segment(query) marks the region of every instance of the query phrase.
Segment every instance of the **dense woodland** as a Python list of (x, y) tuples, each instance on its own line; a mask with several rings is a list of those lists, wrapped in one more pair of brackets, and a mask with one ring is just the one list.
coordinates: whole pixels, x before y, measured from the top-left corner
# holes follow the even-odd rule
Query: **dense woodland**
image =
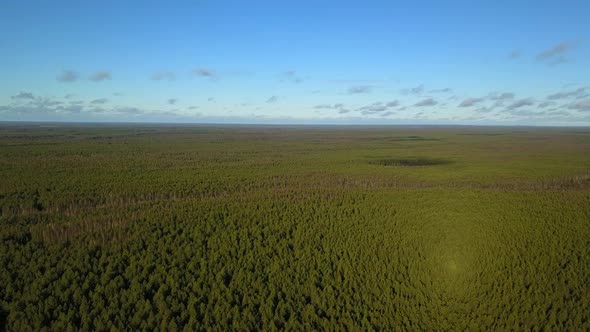
[(251, 330), (590, 330), (590, 130), (577, 128), (405, 127), (291, 127), (16, 124), (0, 124), (0, 327), (13, 331), (48, 330)]

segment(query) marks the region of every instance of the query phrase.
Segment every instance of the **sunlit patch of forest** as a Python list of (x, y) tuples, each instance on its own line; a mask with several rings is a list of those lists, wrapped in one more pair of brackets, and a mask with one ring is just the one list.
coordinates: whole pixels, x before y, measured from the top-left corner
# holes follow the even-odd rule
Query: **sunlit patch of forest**
[(582, 128), (462, 127), (327, 127), (4, 124), (0, 128), (0, 329), (11, 330), (197, 330), (466, 330), (590, 330), (590, 130)]

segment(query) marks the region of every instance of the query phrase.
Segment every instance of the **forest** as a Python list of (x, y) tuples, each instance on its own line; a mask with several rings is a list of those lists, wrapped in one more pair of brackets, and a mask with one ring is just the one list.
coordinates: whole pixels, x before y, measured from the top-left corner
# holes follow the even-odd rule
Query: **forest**
[(454, 330), (590, 330), (590, 132), (589, 128), (480, 127), (458, 126), (291, 126), (19, 123), (0, 123), (0, 331), (46, 331), (168, 330), (173, 331), (332, 330), (433, 331)]

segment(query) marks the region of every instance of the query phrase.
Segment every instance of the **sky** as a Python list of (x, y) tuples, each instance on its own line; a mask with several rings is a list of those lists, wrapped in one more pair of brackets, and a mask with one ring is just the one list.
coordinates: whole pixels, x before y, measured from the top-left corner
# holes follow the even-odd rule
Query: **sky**
[(26, 1), (2, 0), (0, 9), (0, 121), (130, 122), (304, 124), (424, 124), (589, 126), (590, 119), (590, 1), (324, 1)]

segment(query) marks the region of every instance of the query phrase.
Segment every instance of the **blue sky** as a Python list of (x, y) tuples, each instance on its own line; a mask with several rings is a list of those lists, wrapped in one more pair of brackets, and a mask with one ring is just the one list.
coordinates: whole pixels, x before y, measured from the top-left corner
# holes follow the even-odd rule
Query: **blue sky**
[(413, 2), (377, 1), (190, 1), (185, 2), (167, 1), (2, 1), (0, 8), (0, 121), (89, 121), (269, 123), (400, 124), (469, 124), (590, 125), (590, 1), (428, 1)]

